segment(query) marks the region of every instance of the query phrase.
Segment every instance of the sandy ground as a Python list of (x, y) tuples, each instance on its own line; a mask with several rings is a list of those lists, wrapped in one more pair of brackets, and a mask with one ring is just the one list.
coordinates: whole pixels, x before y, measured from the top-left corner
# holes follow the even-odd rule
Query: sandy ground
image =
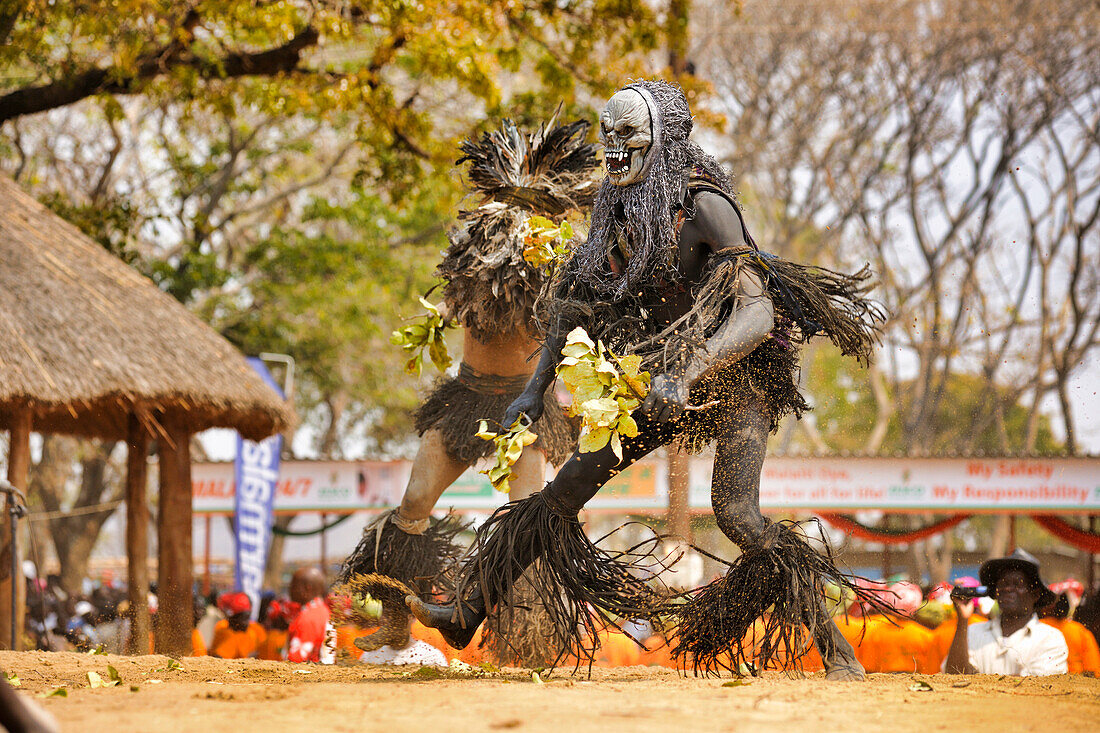
[[(756, 731), (760, 730), (913, 731), (961, 730), (1094, 731), (1100, 729), (1100, 680), (1081, 676), (1024, 679), (989, 676), (871, 675), (865, 683), (830, 683), (819, 674), (796, 680), (775, 673), (738, 685), (729, 679), (682, 678), (670, 669), (637, 667), (593, 671), (592, 676), (556, 673), (540, 685), (525, 670), (507, 670), (479, 678), (424, 670), (343, 665), (326, 667), (251, 660), (183, 659), (181, 669), (164, 656), (124, 657), (63, 653), (0, 651), (0, 669), (18, 675), (24, 694), (33, 695), (59, 721), (64, 731), (119, 733), (134, 731), (268, 732), (291, 731), (411, 731), (417, 733), (518, 730), (542, 733), (642, 731)], [(88, 672), (110, 680), (109, 664), (117, 670), (121, 685), (90, 688)], [(43, 696), (64, 686), (67, 697)], [(922, 680), (933, 689), (916, 690)]]

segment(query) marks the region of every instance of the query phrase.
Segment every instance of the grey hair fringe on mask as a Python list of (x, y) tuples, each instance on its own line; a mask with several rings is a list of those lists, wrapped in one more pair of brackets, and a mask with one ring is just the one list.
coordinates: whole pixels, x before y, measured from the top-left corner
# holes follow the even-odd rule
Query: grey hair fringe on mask
[[(692, 127), (692, 119), (685, 95), (680, 87), (661, 81), (638, 81), (625, 87), (650, 96), (661, 118), (654, 127), (658, 131), (648, 155), (655, 156), (646, 178), (628, 186), (616, 186), (607, 178), (602, 182), (593, 207), (592, 222), (588, 241), (577, 250), (568, 271), (596, 289), (598, 293), (616, 300), (631, 292), (660, 281), (674, 282), (678, 279), (677, 234), (675, 224), (683, 178), (694, 165), (700, 167), (731, 194), (732, 187), (729, 177), (713, 157), (688, 140)], [(630, 234), (632, 254), (623, 273), (617, 277), (610, 276), (608, 254), (616, 244), (616, 209)]]

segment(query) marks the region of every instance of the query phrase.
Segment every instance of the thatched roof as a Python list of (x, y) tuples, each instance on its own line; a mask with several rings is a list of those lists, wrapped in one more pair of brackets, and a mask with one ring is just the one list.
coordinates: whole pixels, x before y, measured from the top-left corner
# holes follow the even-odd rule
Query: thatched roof
[(158, 425), (168, 420), (194, 432), (213, 427), (235, 428), (248, 438), (259, 439), (286, 428), (294, 416), (286, 404), (253, 371), (240, 353), (226, 340), (149, 281), (28, 195), (6, 176), (0, 175), (0, 428), (9, 427), (14, 407), (30, 406), (34, 411), (34, 430), (124, 439), (130, 412), (136, 413), (157, 435)]

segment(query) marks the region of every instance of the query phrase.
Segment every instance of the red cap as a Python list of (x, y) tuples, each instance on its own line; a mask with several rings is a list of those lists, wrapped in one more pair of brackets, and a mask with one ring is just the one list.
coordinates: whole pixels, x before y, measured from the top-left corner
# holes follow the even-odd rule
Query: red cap
[(286, 599), (276, 599), (269, 604), (267, 612), (267, 620), (269, 623), (280, 618), (289, 623), (296, 617), (300, 610), (300, 604)]
[(218, 606), (225, 614), (230, 616), (251, 611), (251, 601), (248, 595), (243, 592), (236, 592), (234, 593), (226, 593), (219, 597), (218, 602)]

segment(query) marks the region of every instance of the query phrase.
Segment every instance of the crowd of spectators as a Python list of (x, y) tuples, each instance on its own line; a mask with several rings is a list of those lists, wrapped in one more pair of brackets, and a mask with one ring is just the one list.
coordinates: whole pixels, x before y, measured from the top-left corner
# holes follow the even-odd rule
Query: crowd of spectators
[[(881, 601), (876, 609), (835, 592), (830, 600), (838, 626), (868, 672), (931, 673), (942, 672), (1032, 675), (1063, 673), (1100, 674), (1100, 648), (1097, 643), (1100, 602), (1095, 589), (1089, 595), (1078, 581), (1068, 580), (1048, 587), (1040, 580), (1038, 562), (1021, 551), (983, 564), (979, 578), (958, 578), (955, 583), (923, 588), (909, 581), (864, 584)], [(375, 664), (447, 665), (453, 658), (469, 664), (498, 663), (476, 638), (465, 650), (452, 650), (437, 632), (411, 620), (409, 645), (363, 652), (353, 642), (374, 630), (340, 621), (347, 615), (332, 612), (333, 605), (350, 601), (326, 596), (327, 585), (320, 569), (304, 568), (295, 572), (285, 594), (264, 593), (254, 614), (250, 597), (242, 592), (226, 592), (195, 596), (192, 655), (330, 663), (338, 656)], [(56, 576), (28, 580), (27, 636), (39, 650), (100, 649), (109, 653), (152, 653), (152, 637), (143, 645), (130, 642), (126, 587), (106, 581), (76, 596), (65, 592)], [(611, 626), (601, 632), (595, 666), (655, 665), (677, 667), (663, 638), (646, 624), (624, 620), (620, 627)], [(821, 658), (812, 648), (800, 661), (806, 671), (822, 670)], [(966, 599), (952, 594), (952, 588), (971, 588), (988, 585), (988, 597), (972, 591)], [(156, 587), (148, 595), (155, 624)], [(763, 643), (764, 639), (747, 639), (748, 644)]]

